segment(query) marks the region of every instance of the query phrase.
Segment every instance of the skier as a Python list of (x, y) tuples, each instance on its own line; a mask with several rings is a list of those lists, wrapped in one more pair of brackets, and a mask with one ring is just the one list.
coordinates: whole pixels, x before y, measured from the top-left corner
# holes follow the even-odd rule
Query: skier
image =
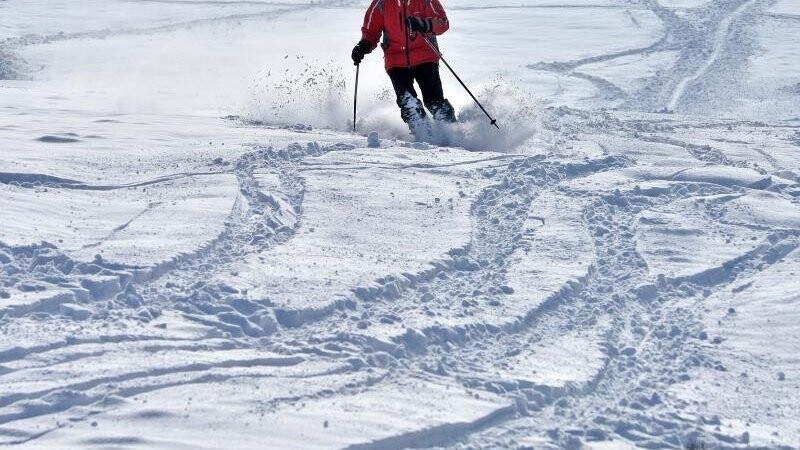
[(366, 54), (371, 53), (377, 46), (382, 35), (381, 47), (384, 51), (385, 67), (393, 85), (403, 121), (407, 123), (415, 137), (424, 141), (430, 134), (430, 126), (426, 117), (426, 113), (414, 87), (414, 80), (418, 83), (425, 105), (435, 121), (456, 122), (454, 108), (444, 96), (439, 71), (439, 57), (426, 41), (425, 36), (433, 45), (437, 45), (436, 37), (448, 31), (449, 24), (446, 14), (439, 0), (373, 0), (366, 12), (362, 32), (362, 38), (352, 51), (352, 58), (355, 64), (359, 65)]

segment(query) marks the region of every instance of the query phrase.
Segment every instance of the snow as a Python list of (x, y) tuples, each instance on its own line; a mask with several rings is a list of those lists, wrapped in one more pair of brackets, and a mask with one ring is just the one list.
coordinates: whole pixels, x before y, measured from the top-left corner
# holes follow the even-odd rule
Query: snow
[[(763, 46), (763, 50), (756, 54), (748, 66), (746, 74), (746, 87), (743, 91), (743, 95), (747, 102), (733, 111), (738, 112), (745, 108), (749, 112), (755, 110), (759, 116), (771, 118), (782, 117), (797, 117), (800, 113), (797, 106), (798, 80), (792, 62), (800, 58), (797, 47), (786, 40), (785, 36), (800, 33), (800, 22), (797, 18), (791, 19), (791, 12), (776, 12), (775, 15), (765, 15), (754, 30), (758, 35), (758, 40)], [(788, 8), (776, 7), (777, 11), (784, 11)]]
[(790, 0), (779, 0), (772, 6), (771, 11), (778, 14), (798, 14), (800, 11), (800, 9), (796, 3)]
[(353, 132), (353, 67), (349, 57), (367, 1), (134, 0), (40, 1), (0, 0), (0, 375), (0, 444), (30, 449), (331, 448), (800, 448), (798, 295), (800, 262), (800, 134), (797, 1), (670, 0), (647, 2), (533, 0), (515, 3), (468, 0), (447, 3), (453, 28), (439, 40), (445, 56), (501, 127), (497, 131), (451, 74), (442, 67), (445, 94), (457, 108), (459, 124), (435, 126), (436, 143), (414, 142), (399, 116), (379, 50), (361, 64), (357, 118)]
[(564, 207), (568, 197), (562, 193), (536, 199), (530, 206), (525, 224), (523, 241), (528, 241), (528, 245), (521, 246), (511, 257), (507, 276), (510, 287), (515, 291), (507, 297), (506, 305), (519, 305), (501, 316), (523, 316), (540, 307), (547, 301), (558, 297), (562, 288), (571, 284), (578, 286), (582, 283), (594, 262), (594, 255), (588, 231), (582, 222), (582, 216), (585, 205), (576, 202)]
[[(682, 278), (700, 274), (713, 268), (718, 267), (742, 254), (752, 250), (764, 234), (744, 227), (722, 226), (707, 223), (706, 212), (729, 200), (724, 196), (710, 196), (676, 202), (663, 210), (646, 212), (639, 216), (639, 236), (637, 244), (638, 250), (646, 261), (651, 271), (658, 275), (664, 275), (670, 278)], [(698, 246), (712, 245), (715, 251), (711, 254), (696, 253)]]
[(616, 85), (627, 93), (631, 94), (644, 87), (645, 82), (659, 71), (671, 67), (677, 58), (677, 51), (664, 51), (650, 54), (625, 56), (594, 64), (589, 64), (581, 71), (606, 79), (613, 79)]
[[(447, 256), (448, 251), (467, 245), (470, 232), (470, 198), (482, 186), (469, 179), (469, 170), (486, 165), (486, 160), (475, 160), (473, 153), (453, 150), (445, 153), (412, 152), (402, 149), (387, 149), (379, 154), (362, 151), (332, 153), (306, 162), (299, 168), (304, 178), (303, 222), (289, 242), (262, 254), (254, 254), (232, 266), (238, 275), (233, 286), (247, 291), (252, 300), (268, 299), (279, 308), (279, 320), (289, 325), (298, 325), (307, 316), (332, 307), (337, 297), (353, 296), (349, 291), (369, 284), (387, 274), (421, 272), (427, 269), (430, 261)], [(491, 154), (485, 158), (492, 163)]]
[[(660, 37), (663, 31), (659, 20), (651, 11), (619, 8), (594, 7), (572, 8), (551, 7), (523, 9), (512, 8), (492, 10), (487, 21), (487, 10), (457, 11), (451, 14), (454, 23), (465, 22), (466, 30), (457, 47), (449, 53), (454, 61), (470, 61), (475, 53), (485, 55), (478, 67), (471, 68), (470, 72), (481, 79), (518, 70), (521, 61), (525, 64), (545, 63), (567, 60), (578, 60), (600, 54), (611, 53), (650, 45)], [(520, 33), (512, 39), (503, 38), (516, 23), (535, 24), (537, 33)], [(446, 34), (442, 39), (443, 44), (449, 41)], [(597, 34), (602, 34), (604, 39), (596, 39)]]
[(672, 8), (695, 8), (703, 6), (708, 3), (708, 0), (660, 0), (657, 2), (665, 7)]
[(598, 336), (588, 335), (578, 331), (543, 341), (531, 348), (527, 348), (505, 360), (499, 368), (496, 375), (502, 379), (517, 379), (541, 387), (563, 388), (567, 386), (586, 385), (601, 372), (607, 359), (598, 345)]
[[(733, 288), (710, 297), (707, 303), (708, 313), (703, 325), (710, 339), (719, 339), (719, 343), (711, 345), (710, 351), (719, 362), (716, 368), (699, 368), (693, 371), (693, 381), (681, 387), (678, 396), (703, 401), (699, 412), (710, 417), (715, 415), (724, 418), (723, 428), (739, 435), (749, 431), (751, 446), (773, 446), (777, 443), (793, 446), (800, 445), (795, 411), (799, 405), (795, 394), (798, 387), (797, 355), (798, 337), (795, 327), (797, 320), (796, 304), (799, 299), (796, 290), (787, 286), (787, 280), (796, 277), (799, 259), (796, 250), (772, 267), (744, 278)], [(745, 423), (765, 410), (770, 410), (771, 420), (756, 427), (748, 427)], [(738, 395), (729, 395), (734, 390)]]
[[(475, 398), (458, 385), (448, 382), (409, 379), (395, 381), (376, 390), (348, 392), (344, 386), (339, 387), (343, 392), (336, 397), (314, 396), (324, 378), (314, 383), (292, 384), (291, 390), (287, 390), (290, 379), (274, 379), (256, 384), (245, 379), (235, 379), (211, 389), (203, 389), (202, 385), (175, 387), (154, 395), (140, 395), (135, 402), (127, 402), (112, 413), (91, 418), (96, 425), (84, 424), (77, 428), (56, 431), (42, 439), (42, 448), (59, 448), (58, 444), (82, 445), (122, 444), (177, 448), (210, 449), (226, 446), (278, 449), (289, 448), (327, 449), (346, 448), (402, 448), (418, 442), (435, 442), (444, 439), (451, 433), (478, 427), (482, 423), (511, 412), (510, 403), (490, 394)], [(299, 400), (308, 397), (306, 401), (275, 408), (264, 395), (264, 391)], [(260, 410), (259, 416), (251, 421), (239, 422), (232, 427), (226, 418), (252, 414), (253, 409)], [(94, 436), (88, 439), (81, 437), (94, 428)], [(267, 434), (253, 433), (254, 429), (270, 430)]]
[(147, 1), (132, 3), (116, 0), (110, 2), (94, 0), (78, 4), (68, 1), (20, 1), (12, 0), (1, 7), (15, 14), (7, 14), (0, 32), (3, 38), (25, 38), (35, 34), (44, 35), (52, 35), (78, 33), (93, 30), (145, 29), (153, 27), (161, 27), (184, 22), (252, 11), (261, 11), (269, 9), (269, 2), (252, 2), (242, 5), (231, 5), (236, 0), (224, 0), (211, 3), (196, 2), (185, 4), (178, 2), (163, 2)]
[(735, 167), (703, 167), (699, 168), (692, 168), (680, 171), (673, 176), (674, 180), (691, 182), (706, 183), (722, 186), (739, 186), (757, 189), (762, 189), (768, 187), (771, 183), (770, 177), (750, 169)]
[[(5, 213), (0, 221), (6, 243), (15, 246), (34, 244), (42, 241), (55, 242), (70, 256), (87, 262), (99, 254), (105, 261), (143, 267), (155, 266), (212, 240), (222, 231), (222, 224), (230, 212), (236, 199), (237, 185), (235, 177), (229, 174), (201, 174), (183, 177), (150, 186), (146, 182), (131, 186), (100, 186), (97, 190), (73, 188), (68, 184), (66, 189), (15, 187), (13, 175), (8, 177), (5, 185), (0, 186), (5, 200)], [(15, 218), (27, 215), (34, 224), (18, 222)], [(185, 223), (197, 223), (190, 231), (185, 227)], [(58, 211), (51, 210), (54, 203), (61, 205)]]

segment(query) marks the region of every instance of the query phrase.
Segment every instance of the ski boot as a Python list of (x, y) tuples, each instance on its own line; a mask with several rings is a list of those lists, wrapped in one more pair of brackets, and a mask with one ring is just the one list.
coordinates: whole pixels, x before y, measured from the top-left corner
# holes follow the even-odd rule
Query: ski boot
[(411, 132), (417, 142), (430, 142), (432, 135), (432, 129), (425, 110), (421, 101), (410, 93), (407, 93), (396, 102), (400, 108), (402, 120), (408, 125)]
[(455, 111), (452, 105), (447, 99), (435, 102), (432, 102), (426, 105), (432, 116), (435, 121), (450, 123), (455, 123), (456, 121)]
[(455, 111), (453, 107), (446, 98), (441, 100), (427, 103), (426, 105), (434, 120), (432, 125), (433, 137), (437, 145), (444, 146), (450, 146), (457, 132), (452, 125), (456, 123)]

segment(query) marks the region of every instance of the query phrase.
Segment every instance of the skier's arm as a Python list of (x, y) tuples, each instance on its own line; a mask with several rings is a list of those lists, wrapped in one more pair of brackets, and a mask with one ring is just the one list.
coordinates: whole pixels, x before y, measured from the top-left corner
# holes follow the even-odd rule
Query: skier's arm
[(430, 6), (432, 10), (433, 14), (431, 18), (431, 22), (432, 28), (431, 32), (436, 35), (440, 35), (446, 32), (449, 28), (449, 21), (446, 14), (444, 9), (439, 0), (431, 0)]
[(362, 29), (362, 41), (367, 42), (370, 46), (369, 50), (372, 51), (377, 47), (382, 35), (384, 27), (384, 12), (383, 5), (385, 0), (373, 0), (366, 12)]

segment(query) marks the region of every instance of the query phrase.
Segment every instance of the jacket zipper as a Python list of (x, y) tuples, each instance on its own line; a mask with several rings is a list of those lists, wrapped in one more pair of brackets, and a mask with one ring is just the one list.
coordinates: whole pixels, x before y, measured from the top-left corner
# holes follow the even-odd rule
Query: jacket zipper
[(407, 0), (401, 0), (403, 4), (403, 22), (402, 26), (405, 31), (405, 48), (407, 63), (407, 68), (411, 68), (410, 59), (410, 51), (409, 47), (410, 43), (409, 37), (410, 31), (408, 28), (407, 2)]

